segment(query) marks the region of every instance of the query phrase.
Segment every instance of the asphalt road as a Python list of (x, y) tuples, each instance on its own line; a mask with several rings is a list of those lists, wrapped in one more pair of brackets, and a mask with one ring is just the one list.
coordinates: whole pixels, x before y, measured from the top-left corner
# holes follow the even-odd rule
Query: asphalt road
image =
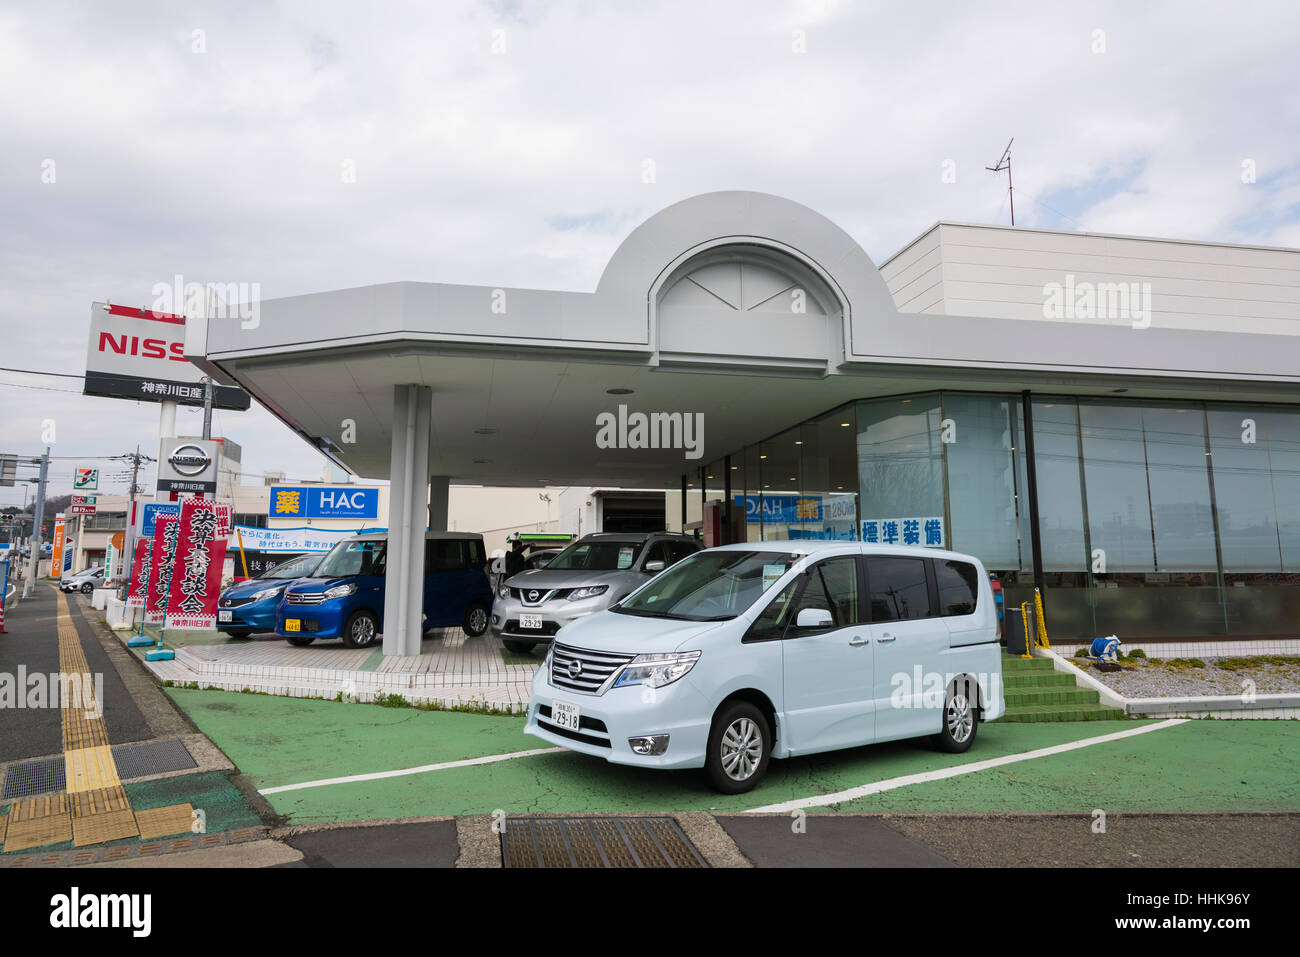
[[(31, 595), (6, 612), (6, 634), (0, 634), (0, 672), (17, 678), (24, 667), (27, 678), (36, 674), (57, 675), (59, 670), (56, 591), (44, 583), (39, 583)], [(148, 724), (91, 627), (85, 620), (77, 596), (68, 596), (69, 610), (93, 678), (103, 677), (104, 718), (110, 741), (115, 745), (145, 740), (152, 737)], [(57, 703), (47, 702), (47, 707), (0, 708), (0, 763), (34, 757), (58, 754), (62, 751), (61, 718)]]

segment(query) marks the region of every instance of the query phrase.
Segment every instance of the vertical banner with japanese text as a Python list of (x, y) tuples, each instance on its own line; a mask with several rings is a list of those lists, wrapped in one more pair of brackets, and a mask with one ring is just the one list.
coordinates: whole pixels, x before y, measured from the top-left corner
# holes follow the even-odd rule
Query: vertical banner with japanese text
[(178, 520), (175, 514), (160, 514), (157, 519), (154, 540), (155, 544), (151, 558), (145, 607), (145, 623), (150, 624), (162, 623), (167, 612), (167, 601), (177, 542)]
[(135, 552), (131, 569), (130, 585), (126, 604), (130, 607), (140, 607), (144, 605), (148, 582), (147, 567), (150, 551), (151, 539), (142, 537), (135, 541)]
[(182, 503), (178, 525), (179, 529), (173, 575), (171, 579), (168, 626), (185, 629), (215, 629), (217, 599), (219, 594), (227, 541), (233, 520), (233, 507), (228, 503), (219, 503), (205, 498), (190, 498)]

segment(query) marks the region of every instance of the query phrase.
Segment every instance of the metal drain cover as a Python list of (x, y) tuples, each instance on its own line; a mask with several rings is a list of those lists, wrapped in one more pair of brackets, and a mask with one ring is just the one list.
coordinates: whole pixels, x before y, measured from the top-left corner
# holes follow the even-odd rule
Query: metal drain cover
[(27, 761), (11, 765), (5, 774), (3, 790), (0, 794), (0, 799), (23, 798), (53, 792), (61, 792), (65, 790), (66, 782), (66, 769), (65, 758), (57, 757)]
[(112, 754), (120, 779), (125, 780), (168, 772), (195, 768), (197, 764), (180, 740), (171, 739), (133, 744), (126, 744), (113, 747)]
[(668, 816), (636, 817), (590, 816), (583, 817), (507, 817), (501, 837), (503, 865), (512, 868), (562, 868), (581, 867), (604, 868), (700, 868), (708, 866), (673, 818)]
[[(171, 739), (113, 746), (112, 750), (113, 762), (122, 781), (169, 772), (194, 768), (198, 765), (180, 740)], [(0, 801), (66, 791), (66, 761), (64, 756), (25, 761), (11, 765), (5, 773)]]

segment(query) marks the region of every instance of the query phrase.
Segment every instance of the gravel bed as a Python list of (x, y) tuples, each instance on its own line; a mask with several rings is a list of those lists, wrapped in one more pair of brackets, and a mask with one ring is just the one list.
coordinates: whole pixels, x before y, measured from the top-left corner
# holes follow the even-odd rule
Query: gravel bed
[[(1253, 661), (1241, 666), (1242, 658), (1202, 658), (1205, 667), (1198, 667), (1185, 663), (1188, 659), (1165, 661), (1158, 659), (1124, 659), (1121, 663), (1123, 671), (1100, 671), (1094, 662), (1072, 657), (1074, 664), (1125, 697), (1134, 698), (1175, 697), (1214, 695), (1241, 695), (1247, 690), (1246, 681), (1253, 681), (1255, 694), (1300, 693), (1300, 658), (1284, 658), (1273, 661)], [(1220, 667), (1221, 661), (1236, 664), (1235, 668)]]

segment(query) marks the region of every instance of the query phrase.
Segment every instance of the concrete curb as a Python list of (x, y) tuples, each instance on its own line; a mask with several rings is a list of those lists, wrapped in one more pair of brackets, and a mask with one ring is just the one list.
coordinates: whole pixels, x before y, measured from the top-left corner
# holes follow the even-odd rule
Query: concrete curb
[[(1070, 660), (1052, 649), (1036, 648), (1035, 655), (1052, 659), (1055, 672), (1070, 674), (1086, 687), (1099, 693), (1102, 702), (1111, 707), (1122, 708), (1129, 716), (1191, 716), (1227, 712), (1243, 712), (1300, 709), (1300, 694), (1259, 694), (1248, 700), (1241, 696), (1195, 696), (1140, 698), (1127, 698), (1096, 678), (1080, 669)], [(1277, 719), (1276, 716), (1265, 717), (1260, 715), (1261, 720)]]

